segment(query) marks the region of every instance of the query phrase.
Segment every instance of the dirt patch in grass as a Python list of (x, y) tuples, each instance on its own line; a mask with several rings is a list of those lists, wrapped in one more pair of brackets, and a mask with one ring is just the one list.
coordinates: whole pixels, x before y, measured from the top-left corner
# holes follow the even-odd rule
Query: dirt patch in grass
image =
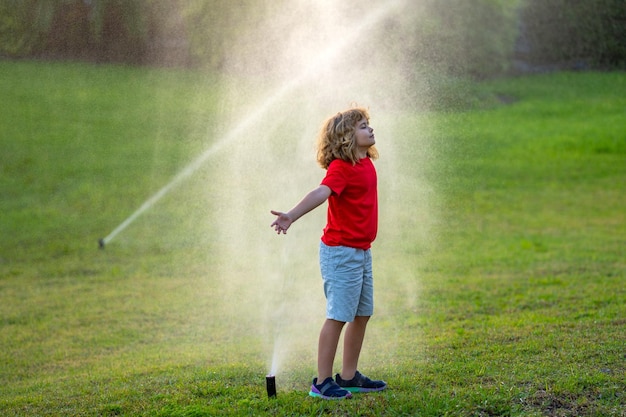
[(525, 407), (530, 410), (539, 410), (543, 415), (553, 417), (563, 417), (591, 415), (595, 414), (592, 405), (594, 401), (583, 395), (564, 394), (558, 395), (542, 389), (539, 389), (523, 400)]

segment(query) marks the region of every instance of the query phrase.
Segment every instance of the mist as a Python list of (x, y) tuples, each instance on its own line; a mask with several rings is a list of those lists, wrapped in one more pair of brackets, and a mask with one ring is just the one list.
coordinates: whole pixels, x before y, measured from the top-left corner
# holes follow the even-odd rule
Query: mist
[[(355, 2), (327, 2), (290, 2), (288, 9), (274, 10), (267, 21), (241, 41), (227, 61), (227, 69), (238, 77), (245, 75), (246, 83), (228, 84), (224, 89), (224, 114), (220, 119), (228, 122), (219, 130), (228, 131), (230, 126), (245, 126), (225, 144), (223, 167), (220, 171), (218, 195), (207, 195), (205, 199), (218, 199), (225, 213), (217, 214), (221, 259), (225, 260), (217, 271), (227, 304), (226, 313), (230, 318), (245, 320), (257, 331), (268, 361), (268, 372), (282, 376), (303, 364), (314, 367), (319, 329), (325, 317), (325, 303), (318, 263), (318, 248), (326, 213), (326, 203), (298, 220), (285, 235), (277, 236), (269, 226), (273, 220), (270, 209), (286, 211), (320, 183), (325, 173), (315, 161), (315, 137), (324, 119), (353, 105), (369, 108), (381, 158), (376, 164), (379, 176), (380, 220), (379, 242), (373, 244), (378, 305), (375, 314), (393, 310), (392, 306), (381, 305), (387, 291), (406, 293), (406, 306), (414, 305), (418, 286), (413, 270), (416, 262), (396, 257), (388, 262), (377, 259), (377, 245), (384, 245), (393, 254), (395, 234), (408, 225), (395, 222), (408, 216), (397, 212), (407, 208), (402, 196), (428, 194), (429, 187), (414, 176), (415, 168), (428, 157), (416, 154), (410, 174), (404, 174), (396, 155), (399, 141), (420, 142), (426, 138), (397, 137), (402, 128), (396, 125), (407, 112), (414, 110), (408, 103), (418, 98), (407, 91), (406, 79), (410, 76), (396, 60), (401, 50), (391, 50), (387, 31), (391, 22), (399, 20), (409, 5), (398, 0), (369, 8)], [(412, 201), (410, 209), (417, 211), (420, 219), (430, 219), (427, 201)], [(393, 339), (393, 329), (372, 333), (369, 338)], [(427, 228), (429, 220), (420, 223)], [(374, 319), (371, 329), (377, 328)]]
[[(435, 241), (435, 194), (425, 175), (434, 159), (426, 124), (417, 126), (413, 115), (427, 101), (404, 57), (407, 45), (399, 41), (411, 23), (404, 17), (415, 13), (412, 3), (398, 0), (367, 8), (355, 1), (337, 3), (329, 0), (320, 2), (294, 1), (287, 7), (268, 9), (260, 23), (243, 31), (232, 43), (219, 80), (219, 104), (212, 120), (197, 120), (198, 129), (206, 130), (204, 148), (181, 170), (103, 240), (108, 244), (145, 212), (160, 210), (160, 199), (180, 188), (189, 188), (185, 203), (189, 218), (202, 219), (192, 226), (209, 248), (204, 258), (178, 259), (177, 273), (189, 275), (201, 301), (190, 301), (191, 332), (211, 334), (206, 342), (222, 352), (221, 359), (207, 357), (207, 361), (235, 362), (251, 360), (267, 363), (259, 372), (275, 374), (283, 386), (315, 371), (318, 332), (325, 318), (325, 303), (318, 260), (319, 242), (326, 219), (326, 203), (297, 221), (286, 234), (278, 236), (270, 226), (274, 219), (269, 210), (287, 211), (321, 182), (325, 172), (316, 162), (315, 139), (324, 119), (357, 104), (369, 110), (381, 158), (375, 162), (379, 180), (379, 235), (373, 246), (375, 285), (375, 311), (365, 342), (362, 360), (375, 359), (378, 364), (393, 360), (398, 326), (394, 317), (413, 313), (419, 296), (417, 247)], [(385, 349), (367, 348), (371, 344)]]

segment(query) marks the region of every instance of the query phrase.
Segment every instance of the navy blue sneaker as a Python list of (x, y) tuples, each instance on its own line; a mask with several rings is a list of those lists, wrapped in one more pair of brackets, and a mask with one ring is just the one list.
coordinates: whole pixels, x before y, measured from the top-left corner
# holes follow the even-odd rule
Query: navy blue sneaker
[(317, 385), (317, 378), (314, 378), (309, 395), (313, 397), (316, 397), (328, 400), (338, 400), (351, 398), (352, 394), (347, 390), (340, 388), (337, 384), (331, 377), (327, 377), (321, 384)]
[(384, 390), (387, 386), (386, 382), (379, 380), (373, 380), (361, 374), (360, 372), (356, 371), (355, 376), (350, 380), (343, 380), (338, 373), (336, 376), (336, 382), (338, 386), (348, 391), (355, 393), (360, 393), (380, 391)]

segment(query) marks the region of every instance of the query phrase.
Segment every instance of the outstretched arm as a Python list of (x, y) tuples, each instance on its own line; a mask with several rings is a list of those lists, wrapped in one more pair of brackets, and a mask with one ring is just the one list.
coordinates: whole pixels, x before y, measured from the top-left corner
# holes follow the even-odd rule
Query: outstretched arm
[(279, 235), (281, 233), (285, 234), (290, 225), (305, 214), (322, 204), (331, 194), (330, 188), (324, 185), (321, 185), (310, 192), (293, 208), (287, 213), (271, 210), (271, 213), (277, 216), (276, 220), (271, 225)]

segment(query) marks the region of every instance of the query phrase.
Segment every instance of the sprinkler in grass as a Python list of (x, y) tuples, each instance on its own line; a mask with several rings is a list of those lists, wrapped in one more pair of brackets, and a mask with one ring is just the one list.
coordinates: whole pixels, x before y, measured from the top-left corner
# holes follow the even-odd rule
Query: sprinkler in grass
[(270, 374), (266, 376), (266, 386), (267, 390), (268, 398), (276, 398), (277, 394), (276, 393), (276, 389), (275, 376)]
[(105, 242), (104, 238), (102, 238), (98, 240), (99, 247), (100, 249), (104, 249), (105, 247)]

